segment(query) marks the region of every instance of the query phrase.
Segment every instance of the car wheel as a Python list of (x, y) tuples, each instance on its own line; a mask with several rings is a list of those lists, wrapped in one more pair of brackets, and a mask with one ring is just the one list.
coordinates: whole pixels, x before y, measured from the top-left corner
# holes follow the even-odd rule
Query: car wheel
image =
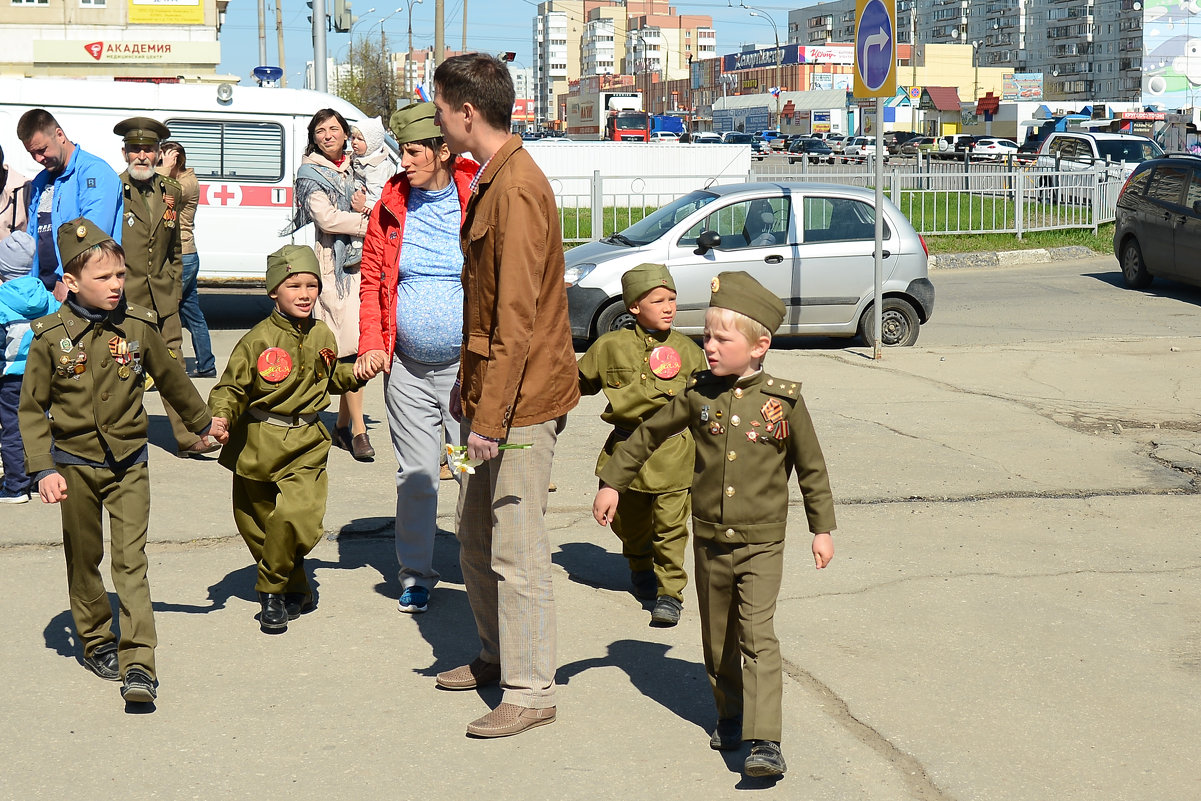
[(619, 297), (602, 309), (597, 319), (596, 326), (596, 336), (599, 337), (610, 332), (633, 327), (635, 321), (633, 316), (623, 304)]
[(1143, 289), (1151, 284), (1153, 277), (1147, 269), (1141, 253), (1141, 249), (1134, 238), (1130, 237), (1123, 244), (1121, 256), (1121, 265), (1123, 277), (1126, 286), (1132, 289)]
[[(918, 338), (920, 322), (917, 312), (909, 302), (900, 298), (884, 298), (882, 309), (882, 344), (889, 347), (896, 346), (913, 346)], [(862, 340), (867, 347), (874, 346), (874, 305), (869, 303), (860, 320), (859, 331)]]

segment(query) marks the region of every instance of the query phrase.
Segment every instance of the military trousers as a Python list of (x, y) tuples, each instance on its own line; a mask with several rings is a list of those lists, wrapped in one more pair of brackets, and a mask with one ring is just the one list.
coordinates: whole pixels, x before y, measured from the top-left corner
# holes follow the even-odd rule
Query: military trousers
[(233, 474), (233, 511), (236, 525), (258, 567), (255, 590), (266, 593), (304, 593), (309, 589), (304, 567), (304, 558), (318, 543), (322, 534), (327, 495), (327, 471), (323, 468), (304, 468), (281, 478), (278, 482), (261, 482)]
[[(173, 358), (183, 364), (182, 350), (183, 336), (180, 316), (177, 311), (168, 315), (159, 317), (158, 328)], [(186, 450), (196, 443), (199, 439), (197, 435), (187, 429), (180, 416), (163, 397), (162, 403), (176, 441), (178, 450), (182, 451)]]
[(756, 544), (725, 545), (716, 541), (694, 537), (695, 572), (705, 665), (714, 694), (719, 718), (742, 718), (743, 738), (780, 741), (782, 726), (782, 658), (773, 622), (783, 571), (784, 542)]
[[(544, 522), (555, 443), (566, 422), (566, 416), (533, 425), (510, 428), (506, 444), (530, 444), (531, 448), (500, 451), (498, 456), (474, 468), (475, 473), (462, 477), (457, 508), (457, 527), (464, 582), (481, 642), (480, 659), (501, 665), (502, 702), (530, 708), (555, 707), (556, 624), (549, 539)], [(466, 440), (472, 422), (464, 418), (461, 428), (462, 441)]]
[(658, 596), (668, 596), (682, 602), (687, 579), (684, 563), (688, 533), (687, 522), (690, 515), (690, 491), (686, 489), (672, 492), (647, 493), (628, 490), (622, 493), (611, 526), (623, 543), (623, 555), (627, 558), (631, 571), (654, 570)]
[(119, 626), (118, 659), (122, 676), (132, 666), (140, 666), (154, 679), (157, 638), (147, 573), (146, 545), (150, 506), (149, 466), (144, 461), (120, 470), (69, 464), (58, 465), (57, 470), (66, 482), (68, 496), (60, 503), (70, 609), (85, 656), (90, 656), (97, 647), (118, 639), (112, 630), (113, 612), (99, 569), (104, 552), (103, 511), (109, 513), (111, 578), (119, 601)]

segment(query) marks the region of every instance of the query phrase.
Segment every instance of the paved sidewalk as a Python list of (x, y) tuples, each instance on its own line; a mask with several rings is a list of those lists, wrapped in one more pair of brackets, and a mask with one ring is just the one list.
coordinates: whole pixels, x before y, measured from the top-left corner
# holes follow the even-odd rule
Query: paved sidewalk
[[(37, 503), (0, 508), (0, 556), (8, 582), (0, 633), (12, 671), (0, 701), (0, 799), (217, 799), (402, 797), (520, 799), (744, 798), (749, 788), (783, 799), (1058, 801), (1196, 799), (1201, 786), (1194, 764), (1201, 709), (1195, 700), (1201, 671), (1201, 501), (1196, 493), (1196, 398), (1201, 397), (1201, 326), (1195, 337), (1164, 342), (1139, 340), (1047, 346), (914, 347), (873, 362), (863, 348), (773, 350), (768, 370), (801, 380), (830, 466), (839, 517), (834, 563), (822, 573), (813, 570), (800, 503), (791, 508), (788, 565), (776, 623), (786, 661), (784, 749), (790, 773), (774, 786), (740, 777), (741, 755), (723, 756), (706, 746), (714, 708), (701, 663), (696, 606), (690, 586), (679, 628), (649, 629), (649, 608), (631, 598), (616, 537), (590, 520), (595, 453), (604, 437), (595, 396), (573, 413), (557, 451), (550, 511), (559, 623), (559, 721), (504, 741), (470, 740), (463, 727), (500, 699), (496, 691), (452, 693), (436, 690), (432, 674), (470, 659), (478, 648), (457, 561), (457, 544), (447, 531), (437, 538), (437, 563), (445, 575), (425, 616), (401, 615), (390, 534), (395, 492), (378, 382), (366, 392), (379, 459), (360, 465), (340, 450), (332, 453), (327, 535), (312, 556), (321, 605), (276, 638), (259, 633), (248, 556), (231, 523), (228, 473), (213, 461), (178, 460), (155, 396), (151, 476), (154, 495), (150, 573), (159, 629), (160, 702), (152, 715), (126, 715), (115, 685), (99, 681), (80, 666), (66, 601), (57, 510)], [(439, 524), (453, 528), (454, 487), (443, 482)], [(237, 332), (217, 331), (215, 344), (222, 364)]]

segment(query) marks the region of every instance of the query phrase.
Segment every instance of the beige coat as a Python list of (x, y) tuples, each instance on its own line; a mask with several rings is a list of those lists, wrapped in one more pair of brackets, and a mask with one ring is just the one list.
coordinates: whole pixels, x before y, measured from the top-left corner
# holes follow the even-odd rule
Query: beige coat
[(27, 230), (28, 224), (26, 207), (30, 199), (31, 192), (30, 181), (18, 172), (10, 167), (7, 171), (7, 177), (4, 185), (0, 187), (0, 239), (6, 238), (13, 230)]
[[(351, 283), (344, 296), (339, 297), (336, 282), (333, 246), (335, 235), (341, 234), (362, 237), (367, 231), (368, 215), (352, 211), (341, 211), (332, 204), (323, 192), (313, 192), (308, 201), (308, 212), (316, 226), (314, 250), (322, 271), (321, 280), (322, 286), (314, 316), (326, 323), (336, 336), (338, 357), (356, 356), (358, 352), (359, 326), (359, 281), (358, 268), (354, 270)], [(304, 156), (303, 162), (323, 166), (348, 176), (351, 171), (351, 158), (345, 158), (339, 167), (318, 152)]]

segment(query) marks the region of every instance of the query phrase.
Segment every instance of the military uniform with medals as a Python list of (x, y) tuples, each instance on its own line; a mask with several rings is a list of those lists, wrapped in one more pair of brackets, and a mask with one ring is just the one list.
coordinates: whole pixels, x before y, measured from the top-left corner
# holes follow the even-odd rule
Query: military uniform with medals
[[(578, 362), (580, 393), (587, 396), (603, 391), (609, 403), (600, 418), (613, 428), (596, 462), (598, 477), (618, 444), (628, 438), (634, 430), (684, 391), (691, 376), (706, 366), (705, 354), (692, 340), (673, 330), (649, 332), (636, 324), (634, 328), (606, 333), (593, 344)], [(687, 576), (683, 564), (688, 532), (689, 490), (692, 484), (694, 443), (692, 433), (683, 426), (651, 453), (622, 495), (611, 527), (621, 540), (632, 574), (653, 570), (657, 597), (670, 597), (682, 602)], [(631, 284), (630, 305), (658, 285), (672, 288), (670, 275), (662, 265), (641, 265), (625, 275), (634, 277), (632, 282), (623, 277), (623, 284)]]
[[(601, 481), (621, 492), (632, 483), (642, 464), (659, 445), (682, 428), (690, 428), (696, 440), (696, 469), (691, 491), (695, 564), (705, 662), (721, 720), (742, 718), (742, 739), (779, 741), (781, 732), (782, 661), (772, 621), (781, 580), (790, 477), (796, 472), (810, 530), (817, 534), (835, 529), (833, 500), (823, 456), (798, 383), (781, 379), (760, 371), (746, 377), (716, 376), (706, 370), (692, 379), (686, 391), (640, 427), (613, 455), (600, 474)], [(744, 313), (774, 331), (783, 319), (783, 304), (744, 273), (721, 273), (710, 304)]]
[[(317, 417), (330, 403), (330, 395), (359, 389), (365, 384), (353, 376), (353, 363), (337, 361), (334, 333), (321, 320), (288, 318), (277, 309), (239, 340), (219, 381), (209, 395), (212, 416), (230, 421), (230, 434), (218, 461), (233, 473), (233, 499), (236, 524), (258, 566), (256, 588), (260, 593), (308, 596), (309, 590), (303, 558), (320, 540), (327, 495), (327, 459), (332, 437)], [(321, 275), (311, 248), (289, 245), (269, 256), (268, 291), (274, 290), (289, 273), (304, 272)]]
[[(86, 657), (115, 640), (110, 603), (98, 568), (103, 554), (103, 509), (109, 509), (112, 577), (120, 602), (120, 641), (117, 647), (121, 675), (136, 665), (155, 677), (154, 649), (157, 643), (147, 575), (146, 544), (150, 504), (147, 462), (147, 414), (143, 404), (145, 373), (153, 376), (165, 401), (173, 403), (184, 415), (188, 431), (207, 433), (210, 421), (207, 407), (161, 338), (153, 311), (123, 302), (115, 309), (106, 312), (82, 308), (71, 296), (56, 313), (34, 321), (18, 420), (25, 444), (27, 472), (37, 480), (57, 471), (66, 482), (68, 494), (61, 504), (71, 614)], [(82, 217), (59, 227), (58, 240), (64, 263), (110, 237)]]
[[(127, 272), (125, 292), (129, 302), (153, 310), (157, 316), (159, 330), (173, 358), (181, 361), (183, 335), (178, 311), (182, 290), (182, 244), (178, 213), (184, 206), (182, 187), (171, 178), (156, 174), (144, 182), (133, 179), (127, 169), (121, 175), (124, 203), (122, 230), (122, 246), (125, 251)], [(135, 117), (118, 123), (113, 132), (122, 136), (127, 147), (157, 145), (170, 134), (167, 127), (149, 118)], [(164, 407), (180, 452), (185, 452), (198, 440), (184, 425), (173, 407), (165, 402)]]

